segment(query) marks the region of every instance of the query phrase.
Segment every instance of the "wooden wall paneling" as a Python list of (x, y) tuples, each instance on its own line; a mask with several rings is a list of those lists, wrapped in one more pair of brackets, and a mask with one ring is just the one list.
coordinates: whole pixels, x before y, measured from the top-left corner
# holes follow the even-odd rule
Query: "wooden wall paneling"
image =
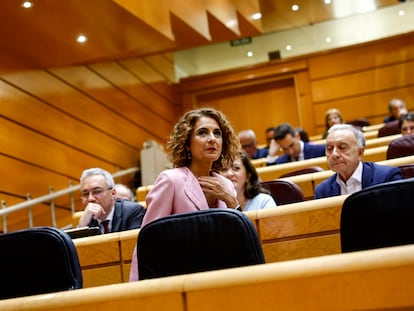
[(118, 87), (143, 105), (149, 107), (155, 114), (155, 112), (162, 116), (164, 114), (168, 115), (173, 110), (166, 104), (167, 100), (147, 87), (136, 75), (122, 67), (118, 63), (113, 62), (109, 63), (102, 63), (89, 65), (90, 68), (114, 86)]
[(299, 109), (301, 109), (297, 95), (294, 77), (297, 72), (306, 69), (306, 61), (297, 61), (270, 62), (266, 65), (260, 65), (254, 68), (245, 68), (207, 75), (200, 77), (194, 77), (183, 79), (179, 85), (179, 90), (182, 97), (183, 105), (188, 109), (203, 106), (213, 106), (223, 111), (230, 119), (236, 132), (251, 127), (256, 133), (259, 144), (265, 144), (264, 132), (267, 127), (276, 125), (282, 122), (288, 122), (295, 126), (300, 126)]
[(308, 71), (299, 71), (295, 76), (296, 96), (298, 100), (298, 104), (299, 106), (298, 110), (299, 114), (299, 119), (300, 119), (299, 123), (304, 130), (308, 132), (309, 135), (314, 135), (315, 133), (314, 129), (315, 125), (314, 118), (309, 117), (313, 115), (313, 107), (311, 95), (311, 89), (309, 80)]
[[(53, 187), (54, 191), (60, 190), (68, 187), (71, 180), (74, 184), (78, 184), (78, 182), (69, 178), (47, 170), (34, 166), (29, 163), (17, 160), (0, 154), (0, 175), (5, 177), (0, 180), (0, 200), (4, 200), (7, 206), (11, 206), (18, 203), (24, 202), (28, 193), (34, 198), (44, 195), (49, 193), (49, 187)], [(57, 221), (60, 226), (70, 224), (71, 218), (70, 203), (69, 196), (65, 196), (55, 200), (56, 207)], [(28, 227), (27, 209), (25, 212), (12, 213), (7, 216), (8, 222), (8, 230), (16, 230)], [(45, 209), (44, 205), (36, 205), (33, 209), (33, 214), (35, 218), (34, 223), (37, 225), (51, 225), (50, 209)], [(76, 207), (80, 208), (79, 194), (75, 192), (76, 203)]]
[(208, 90), (222, 88), (229, 88), (242, 85), (249, 85), (263, 81), (276, 80), (282, 80), (293, 75), (295, 73), (299, 71), (306, 70), (307, 66), (307, 61), (303, 59), (285, 60), (272, 61), (260, 64), (253, 67), (249, 66), (235, 69), (198, 76), (183, 78), (180, 82), (178, 86), (180, 94), (190, 93), (197, 94)]
[[(123, 168), (134, 166), (139, 158), (139, 151), (137, 146), (132, 146), (122, 141), (124, 133), (133, 132), (136, 128), (126, 121), (120, 116), (99, 103), (88, 97), (47, 73), (40, 71), (30, 71), (23, 74), (16, 74), (4, 76), (6, 80), (28, 93), (17, 93), (21, 96), (16, 97), (16, 92), (7, 98), (10, 104), (17, 103), (14, 114), (15, 118), (20, 118), (23, 124), (30, 122), (36, 124), (31, 127), (69, 145), (73, 146), (104, 160)], [(24, 116), (16, 107), (28, 104), (37, 106), (32, 108), (38, 113), (44, 112), (43, 119)]]
[[(76, 180), (71, 178), (34, 165), (30, 163), (11, 158), (3, 154), (0, 157), (0, 164), (1, 176), (5, 176), (0, 181), (0, 188), (2, 192), (19, 196), (25, 197), (28, 192), (34, 197), (36, 197), (49, 193), (49, 187), (52, 186), (55, 191), (69, 187), (69, 182), (72, 180), (73, 184), (77, 184), (80, 176), (76, 176)], [(68, 200), (68, 198), (64, 198), (60, 200)]]
[[(32, 207), (33, 223), (34, 226), (53, 226), (50, 205), (44, 202), (43, 204), (37, 204)], [(24, 209), (5, 216), (7, 220), (7, 230), (8, 232), (30, 227), (29, 226), (29, 221), (28, 210)], [(70, 209), (65, 205), (59, 204), (59, 202), (55, 202), (56, 225), (61, 228), (71, 224), (72, 215)], [(21, 203), (26, 201), (26, 197), (22, 197), (0, 192), (0, 202), (4, 202), (6, 204), (6, 208), (16, 204)], [(3, 215), (0, 219), (0, 231), (6, 231), (3, 227)]]
[(414, 71), (414, 61), (382, 67), (375, 67), (362, 72), (354, 73), (317, 80), (311, 82), (312, 88), (312, 94), (314, 102), (320, 102), (330, 100), (337, 98), (343, 98), (370, 93), (374, 93), (386, 89), (396, 89), (414, 84), (414, 75), (410, 74)]
[[(114, 119), (111, 123), (116, 121), (125, 124), (130, 124), (128, 128), (119, 133), (119, 138), (126, 141), (131, 145), (139, 149), (142, 147), (143, 142), (150, 137), (162, 143), (167, 132), (171, 127), (170, 123), (139, 101), (129, 95), (124, 89), (113, 84), (105, 78), (98, 75), (92, 70), (86, 67), (75, 67), (50, 70), (55, 74), (69, 84), (78, 89), (105, 106), (115, 115), (119, 114), (119, 118)], [(157, 123), (157, 127), (152, 126)]]
[(88, 66), (93, 70), (114, 86), (118, 87), (127, 94), (133, 98), (142, 105), (147, 107), (151, 112), (155, 114), (161, 119), (165, 118), (167, 120), (169, 115), (174, 115), (175, 111), (173, 106), (168, 99), (155, 92), (151, 89), (136, 76), (134, 72), (130, 71), (116, 63), (103, 63), (99, 64), (95, 64)]
[(298, 108), (293, 78), (289, 78), (282, 80), (277, 80), (259, 84), (215, 92), (211, 92), (197, 96), (197, 106), (211, 106), (216, 108), (223, 112), (229, 118), (236, 132), (249, 128), (253, 129), (256, 133), (259, 144), (265, 144), (265, 130), (270, 126), (275, 126), (282, 122), (288, 122), (295, 126), (299, 125)]
[(414, 110), (414, 85), (403, 87), (396, 89), (380, 91), (373, 93), (360, 95), (350, 98), (342, 98), (330, 100), (325, 102), (317, 103), (313, 105), (316, 127), (319, 133), (323, 133), (325, 130), (324, 116), (326, 111), (330, 108), (334, 107), (339, 109), (344, 118), (345, 122), (359, 118), (367, 118), (371, 124), (377, 124), (383, 122), (384, 117), (388, 115), (388, 103), (390, 99), (395, 97), (405, 99), (409, 111)]
[(402, 63), (409, 61), (414, 60), (414, 34), (407, 34), (391, 38), (380, 40), (364, 44), (339, 49), (330, 53), (321, 53), (309, 56), (309, 69), (310, 79), (313, 80), (340, 75), (345, 75), (354, 72), (369, 70), (376, 67), (389, 66), (393, 64)]
[[(72, 179), (78, 179), (82, 171), (88, 166), (98, 166), (111, 172), (114, 170), (114, 166), (72, 147), (31, 130), (8, 120), (0, 118), (0, 131), (2, 134), (0, 138), (0, 149), (7, 150), (8, 156), (18, 160), (30, 163), (42, 169), (54, 172)], [(26, 142), (30, 140), (30, 145)]]
[(132, 59), (119, 61), (119, 63), (136, 76), (142, 81), (148, 85), (148, 87), (154, 90), (154, 92), (158, 93), (172, 103), (179, 104), (180, 99), (172, 84), (176, 82), (174, 64), (174, 57), (172, 53), (165, 53), (160, 55), (149, 56), (142, 59)]

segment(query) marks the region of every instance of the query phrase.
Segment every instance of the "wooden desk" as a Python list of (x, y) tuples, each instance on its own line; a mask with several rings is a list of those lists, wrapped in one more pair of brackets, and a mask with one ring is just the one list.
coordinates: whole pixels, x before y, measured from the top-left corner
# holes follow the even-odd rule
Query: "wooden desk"
[(50, 310), (73, 311), (143, 310), (178, 311), (199, 311), (224, 310), (229, 311), (252, 310), (270, 311), (277, 310), (408, 310), (414, 309), (414, 245), (394, 247), (296, 260), (205, 272), (90, 288), (11, 299), (0, 300), (0, 309), (4, 311), (17, 311), (26, 310), (39, 311)]

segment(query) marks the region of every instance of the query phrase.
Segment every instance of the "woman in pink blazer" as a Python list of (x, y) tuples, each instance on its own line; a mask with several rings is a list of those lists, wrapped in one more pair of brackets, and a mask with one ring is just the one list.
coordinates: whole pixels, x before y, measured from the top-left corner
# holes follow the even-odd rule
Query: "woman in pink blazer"
[[(240, 144), (238, 139), (229, 123), (221, 112), (210, 108), (202, 108), (187, 112), (175, 126), (168, 141), (167, 146), (173, 169), (163, 171), (156, 180), (152, 189), (146, 197), (147, 210), (143, 220), (142, 227), (154, 220), (169, 215), (212, 208), (238, 208), (239, 205), (234, 187), (231, 181), (217, 173), (230, 166), (233, 161), (237, 156), (240, 149)], [(135, 247), (132, 259), (130, 275), (130, 281), (138, 281), (138, 267)]]

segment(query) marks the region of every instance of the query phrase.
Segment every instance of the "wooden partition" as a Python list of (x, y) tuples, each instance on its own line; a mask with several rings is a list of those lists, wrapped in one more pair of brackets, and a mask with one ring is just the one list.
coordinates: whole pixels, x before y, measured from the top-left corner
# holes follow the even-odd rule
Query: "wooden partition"
[(230, 311), (251, 310), (366, 310), (412, 310), (414, 306), (414, 245), (402, 246), (348, 253), (275, 263), (212, 271), (120, 284), (4, 300), (0, 301), (0, 309), (4, 311), (12, 310), (16, 311), (23, 310), (41, 311), (46, 310), (78, 311), (103, 310), (152, 310), (185, 311), (224, 310)]
[[(340, 252), (339, 233), (339, 216), (342, 203), (346, 196), (335, 197), (284, 205), (273, 208), (246, 212), (247, 216), (251, 219), (257, 231), (265, 254), (266, 262), (272, 262), (331, 254)], [(78, 251), (86, 287), (124, 282), (128, 281), (132, 253), (137, 240), (139, 229), (121, 232), (76, 239), (73, 240)]]
[[(266, 262), (272, 262), (340, 253), (341, 248), (340, 243), (339, 231), (340, 225), (340, 214), (343, 202), (347, 195), (333, 197), (285, 205), (270, 209), (264, 209), (245, 213), (256, 222), (261, 243), (265, 254)], [(251, 215), (252, 212), (255, 216)]]
[(130, 264), (134, 247), (136, 243), (139, 229), (125, 231), (75, 239), (73, 240), (77, 250), (82, 270), (84, 281), (84, 287), (90, 287), (109, 284), (114, 284), (128, 281), (130, 268)]
[[(305, 199), (312, 199), (314, 195), (315, 187), (324, 180), (331, 176), (334, 172), (328, 169), (325, 158), (325, 162), (326, 166), (322, 166), (326, 171), (304, 174), (283, 178), (292, 181), (300, 187), (304, 194)], [(291, 171), (295, 170), (299, 167), (303, 168), (313, 166), (318, 164), (323, 165), (324, 162), (320, 162), (320, 158), (313, 159), (272, 166), (267, 167), (263, 169), (257, 169), (262, 180), (268, 180), (277, 179), (279, 178), (274, 176), (280, 176), (279, 168), (282, 167), (282, 170)], [(414, 163), (414, 156), (403, 157), (394, 159), (379, 161), (376, 162), (381, 165), (398, 166), (410, 164)], [(147, 194), (153, 186), (152, 185), (137, 188), (137, 199), (144, 201)], [(369, 156), (367, 159), (364, 155), (364, 160), (368, 162)]]
[[(305, 199), (309, 199), (313, 198), (315, 189), (317, 185), (332, 175), (334, 172), (330, 170), (327, 170), (322, 172), (318, 172), (283, 178), (283, 179), (287, 179), (293, 182), (299, 186), (302, 190), (304, 194)], [(414, 155), (410, 156), (381, 161), (377, 162), (377, 164), (384, 165), (394, 166), (395, 167), (414, 163)]]
[[(280, 164), (257, 168), (257, 171), (262, 181), (265, 181), (280, 178), (281, 175), (301, 169), (313, 166), (318, 166), (326, 170), (329, 169), (326, 158), (325, 156), (316, 158), (299, 161)], [(386, 160), (386, 153), (388, 148), (388, 144), (387, 146), (376, 147), (365, 150), (363, 158), (365, 162), (366, 161), (376, 162)]]

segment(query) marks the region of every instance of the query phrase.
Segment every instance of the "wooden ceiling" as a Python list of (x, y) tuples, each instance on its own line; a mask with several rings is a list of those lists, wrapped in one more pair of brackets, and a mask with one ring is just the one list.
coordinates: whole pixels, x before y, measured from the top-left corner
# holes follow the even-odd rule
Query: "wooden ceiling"
[[(254, 36), (317, 23), (335, 18), (333, 7), (334, 2), (351, 0), (333, 0), (332, 5), (325, 5), (322, 0), (299, 0), (295, 1), (267, 0), (140, 0), (33, 0), (32, 8), (23, 8), (21, 0), (8, 0), (0, 2), (0, 73), (20, 70), (49, 68), (144, 57), (159, 55), (171, 59), (171, 52), (189, 48), (227, 41), (248, 36)], [(398, 4), (398, 0), (372, 0), (378, 8)], [(84, 43), (79, 43), (75, 40), (81, 33), (89, 39)], [(293, 12), (290, 6), (296, 2), (300, 7), (299, 11)], [(250, 17), (260, 11), (262, 18), (255, 21)], [(365, 2), (371, 0), (357, 0)]]

